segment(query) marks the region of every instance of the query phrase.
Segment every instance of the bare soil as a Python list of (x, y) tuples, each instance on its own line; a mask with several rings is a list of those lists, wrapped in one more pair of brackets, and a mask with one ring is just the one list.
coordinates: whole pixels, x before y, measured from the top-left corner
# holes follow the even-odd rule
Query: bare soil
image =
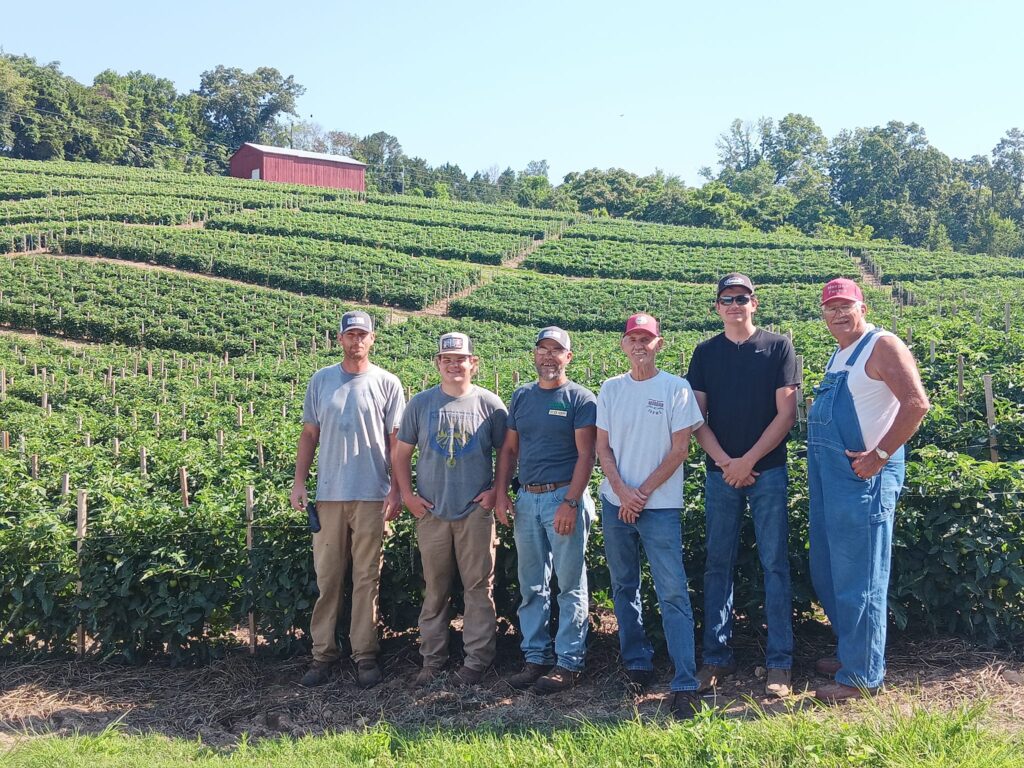
[[(510, 628), (499, 637), (498, 660), (479, 686), (457, 688), (449, 673), (421, 691), (411, 687), (419, 666), (414, 632), (386, 638), (381, 648), (385, 682), (369, 691), (357, 688), (351, 663), (342, 663), (327, 685), (309, 690), (297, 685), (309, 658), (276, 659), (239, 651), (218, 662), (198, 668), (172, 668), (159, 662), (137, 667), (70, 659), (4, 663), (0, 668), (0, 744), (39, 734), (98, 733), (115, 723), (127, 733), (159, 733), (175, 737), (198, 738), (211, 745), (231, 746), (246, 734), (249, 739), (361, 729), (382, 721), (402, 729), (534, 729), (575, 728), (581, 721), (612, 722), (639, 718), (659, 720), (668, 716), (671, 667), (666, 658), (657, 656), (658, 682), (642, 696), (630, 695), (618, 659), (614, 616), (606, 614), (592, 637), (587, 669), (576, 689), (547, 697), (515, 691), (503, 680), (521, 666), (518, 639)], [(1024, 730), (1024, 654), (975, 648), (958, 639), (915, 639), (894, 636), (889, 643), (887, 686), (877, 701), (884, 707), (948, 710), (983, 701), (989, 706), (986, 720), (995, 727), (1013, 732)], [(763, 697), (762, 639), (739, 632), (735, 642), (739, 671), (707, 699), (732, 716), (743, 718), (816, 707), (808, 693), (825, 680), (813, 674), (813, 660), (832, 651), (827, 627), (813, 623), (800, 628), (793, 677), (795, 695), (784, 702)]]

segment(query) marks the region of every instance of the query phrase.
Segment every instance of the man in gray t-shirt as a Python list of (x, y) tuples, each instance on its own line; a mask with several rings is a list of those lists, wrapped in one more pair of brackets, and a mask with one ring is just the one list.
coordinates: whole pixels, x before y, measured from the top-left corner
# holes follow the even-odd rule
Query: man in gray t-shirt
[(353, 575), (353, 598), (350, 636), (358, 683), (367, 688), (383, 679), (377, 659), (378, 650), (377, 627), (381, 550), (386, 520), (395, 516), (400, 509), (399, 489), (390, 482), (390, 458), (405, 403), (402, 387), (397, 377), (370, 363), (369, 354), (375, 338), (372, 319), (366, 312), (352, 311), (342, 316), (338, 339), (344, 353), (342, 362), (316, 371), (308, 385), (303, 408), (303, 429), (298, 443), (294, 481), (290, 499), (294, 509), (303, 510), (308, 503), (306, 480), (315, 454), (319, 445), (316, 506), (322, 529), (313, 535), (313, 553), (319, 596), (312, 613), (313, 662), (300, 683), (309, 687), (327, 682), (331, 665), (341, 657), (336, 640), (336, 625), (343, 601), (345, 572), (351, 559)]
[[(498, 396), (471, 383), (480, 363), (469, 337), (461, 333), (447, 333), (440, 338), (436, 360), (442, 383), (413, 397), (403, 417), (394, 454), (394, 476), (404, 503), (417, 520), (417, 536), (423, 567), (425, 594), (419, 620), (423, 668), (416, 680), (417, 687), (428, 685), (447, 662), (452, 578), (457, 568), (464, 588), (464, 613), (463, 632), (465, 661), (455, 675), (461, 684), (477, 684), (494, 658), (496, 645), (496, 618), (492, 592), (495, 560), (493, 456), (504, 440), (507, 410)], [(420, 449), (417, 464), (417, 488), (413, 489), (411, 459), (415, 448)]]

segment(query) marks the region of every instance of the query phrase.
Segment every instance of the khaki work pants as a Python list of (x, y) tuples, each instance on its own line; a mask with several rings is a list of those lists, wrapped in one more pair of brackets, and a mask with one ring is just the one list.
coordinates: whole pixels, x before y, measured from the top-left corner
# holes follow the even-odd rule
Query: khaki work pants
[(454, 521), (444, 521), (428, 513), (417, 521), (417, 537), (422, 559), (425, 584), (425, 596), (419, 619), (421, 653), (424, 667), (441, 667), (448, 661), (452, 581), (457, 567), (464, 589), (463, 635), (466, 667), (483, 672), (493, 662), (496, 650), (496, 618), (493, 590), (496, 544), (494, 514), (476, 506), (467, 517)]
[(377, 633), (379, 584), (382, 561), (382, 541), (385, 528), (382, 511), (383, 501), (321, 501), (316, 504), (322, 530), (313, 535), (313, 557), (319, 595), (312, 612), (311, 631), (313, 642), (313, 658), (318, 661), (333, 662), (341, 656), (336, 639), (336, 625), (343, 606), (346, 569), (351, 559), (353, 583), (350, 636), (353, 661), (376, 658), (379, 648)]

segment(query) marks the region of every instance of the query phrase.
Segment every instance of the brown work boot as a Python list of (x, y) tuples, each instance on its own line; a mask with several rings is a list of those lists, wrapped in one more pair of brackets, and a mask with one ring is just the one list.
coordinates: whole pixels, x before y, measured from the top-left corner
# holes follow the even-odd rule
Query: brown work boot
[(560, 666), (555, 666), (549, 673), (538, 679), (531, 689), (534, 693), (543, 695), (555, 693), (573, 688), (582, 674), (578, 671), (573, 671)]
[(674, 718), (681, 720), (688, 720), (693, 718), (696, 713), (706, 706), (699, 692), (695, 691), (681, 691), (674, 693), (671, 708), (671, 712)]
[(841, 667), (841, 663), (837, 657), (833, 656), (829, 656), (820, 658), (814, 664), (815, 672), (821, 675), (829, 677), (834, 677)]
[(703, 692), (717, 687), (723, 679), (729, 676), (735, 672), (737, 668), (734, 662), (727, 665), (716, 665), (710, 664), (702, 665), (697, 674), (697, 678), (699, 685), (698, 692)]
[(839, 683), (830, 683), (819, 688), (811, 695), (817, 700), (827, 704), (836, 704), (851, 700), (873, 697), (879, 692), (881, 688), (860, 688), (849, 686)]
[(424, 666), (416, 676), (413, 683), (415, 688), (423, 688), (428, 686), (434, 682), (441, 674), (441, 667), (429, 666)]
[(539, 679), (552, 669), (551, 664), (537, 664), (530, 662), (526, 662), (521, 670), (507, 678), (506, 682), (513, 688), (517, 690), (524, 690), (529, 688)]
[(791, 682), (791, 670), (787, 668), (768, 668), (765, 689), (766, 695), (778, 698), (785, 698), (791, 695), (792, 691)]
[(373, 687), (381, 682), (383, 678), (382, 671), (376, 659), (371, 658), (359, 660), (356, 664), (356, 677), (358, 685), (364, 689)]
[(470, 668), (463, 664), (454, 674), (454, 682), (460, 686), (469, 686), (476, 685), (480, 683), (484, 675), (483, 671)]
[(313, 660), (309, 667), (299, 682), (300, 685), (307, 688), (316, 687), (327, 683), (330, 678), (331, 668), (334, 662), (326, 661)]

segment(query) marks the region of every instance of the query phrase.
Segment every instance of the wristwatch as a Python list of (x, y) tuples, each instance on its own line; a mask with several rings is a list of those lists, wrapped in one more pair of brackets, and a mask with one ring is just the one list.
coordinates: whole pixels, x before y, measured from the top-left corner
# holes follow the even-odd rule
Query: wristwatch
[(577, 499), (571, 499), (567, 498), (563, 501), (569, 506), (574, 509), (578, 508), (579, 503)]
[(878, 457), (884, 461), (886, 461), (890, 458), (890, 454), (884, 450), (880, 447), (876, 447), (875, 452)]

